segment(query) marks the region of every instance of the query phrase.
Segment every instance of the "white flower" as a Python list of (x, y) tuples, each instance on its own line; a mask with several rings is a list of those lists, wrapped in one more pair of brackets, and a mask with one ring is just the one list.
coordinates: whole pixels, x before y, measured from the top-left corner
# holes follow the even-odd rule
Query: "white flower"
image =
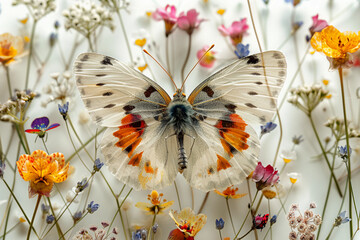
[(27, 6), (30, 13), (34, 18), (36, 20), (38, 20), (56, 9), (55, 0), (15, 0), (11, 3), (14, 5), (23, 4)]
[(290, 179), (290, 181), (292, 184), (296, 183), (296, 182), (301, 176), (300, 174), (295, 172), (290, 172), (292, 173), (287, 173), (287, 175)]
[(280, 159), (281, 157), (285, 163), (290, 163), (292, 161), (296, 160), (297, 156), (296, 155), (296, 151), (292, 150), (283, 150), (280, 155)]
[(51, 83), (43, 88), (43, 92), (49, 95), (46, 99), (42, 101), (42, 107), (46, 107), (48, 103), (58, 100), (62, 103), (65, 102), (70, 102), (72, 97), (74, 96), (75, 91), (76, 87), (75, 86), (75, 82), (71, 79), (71, 75), (69, 72), (65, 72), (61, 75), (57, 73), (54, 73), (50, 75), (53, 80)]

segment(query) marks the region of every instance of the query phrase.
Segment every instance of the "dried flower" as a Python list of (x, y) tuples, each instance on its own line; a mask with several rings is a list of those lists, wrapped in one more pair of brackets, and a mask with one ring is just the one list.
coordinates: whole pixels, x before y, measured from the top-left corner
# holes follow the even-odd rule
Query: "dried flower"
[(72, 216), (74, 223), (74, 224), (82, 218), (82, 211), (79, 211), (75, 212), (73, 216)]
[(70, 102), (72, 97), (74, 96), (76, 88), (75, 83), (71, 78), (71, 76), (70, 72), (64, 72), (63, 74), (55, 73), (51, 74), (51, 78), (55, 81), (53, 81), (44, 88), (44, 92), (49, 95), (47, 99), (42, 102), (42, 106), (44, 107), (51, 102), (56, 101), (60, 101), (61, 103), (66, 102)]
[(87, 178), (83, 178), (80, 182), (77, 182), (77, 184), (74, 190), (75, 193), (80, 193), (86, 188), (89, 186)]
[(267, 221), (268, 223), (269, 214), (266, 214), (262, 216), (261, 215), (255, 216), (253, 219), (253, 227), (256, 229), (263, 229), (266, 225)]
[(49, 224), (53, 223), (53, 222), (55, 219), (56, 218), (52, 215), (48, 215), (46, 218), (46, 223)]
[(104, 164), (105, 163), (101, 162), (99, 158), (96, 158), (95, 162), (94, 160), (94, 164), (93, 168), (94, 172), (96, 172), (100, 171), (100, 170)]
[(336, 227), (340, 226), (340, 225), (348, 222), (352, 220), (344, 215), (346, 215), (346, 211), (344, 211), (340, 213), (335, 219), (334, 226)]
[(289, 178), (291, 183), (294, 184), (295, 184), (300, 176), (300, 174), (295, 172), (290, 172), (292, 173), (288, 173), (287, 175)]
[(135, 207), (137, 207), (147, 212), (147, 214), (160, 214), (162, 213), (174, 203), (174, 201), (169, 201), (168, 203), (166, 199), (161, 199), (163, 198), (163, 194), (161, 192), (160, 194), (155, 190), (153, 190), (149, 196), (148, 194), (148, 200), (152, 203), (139, 202), (135, 204)]
[[(176, 225), (178, 230), (182, 232), (184, 237), (186, 238), (190, 237), (194, 237), (202, 228), (205, 224), (207, 219), (206, 215), (202, 214), (195, 215), (194, 211), (190, 208), (184, 208), (186, 209), (182, 209), (179, 213), (176, 211), (171, 210), (169, 213), (170, 216), (174, 221)], [(177, 234), (180, 232), (176, 231), (172, 231), (170, 234), (168, 239), (171, 239), (171, 234)]]
[(221, 217), (220, 219), (216, 219), (215, 223), (217, 231), (218, 230), (220, 230), (224, 228), (225, 221), (224, 223), (224, 221)]
[(87, 209), (90, 214), (91, 214), (98, 210), (99, 206), (99, 204), (94, 204), (94, 201), (92, 201), (88, 204)]
[(277, 215), (273, 215), (271, 219), (270, 220), (270, 224), (271, 226), (276, 223), (277, 219)]
[(311, 39), (311, 44), (314, 49), (319, 52), (323, 52), (327, 57), (333, 70), (339, 67), (350, 67), (352, 62), (349, 54), (356, 52), (360, 47), (360, 36), (355, 33), (350, 31), (342, 33), (333, 26), (329, 25), (320, 32), (316, 32)]
[(59, 113), (63, 116), (63, 118), (66, 122), (67, 118), (67, 116), (68, 110), (69, 102), (67, 102), (63, 105), (58, 104)]
[(55, 10), (56, 6), (55, 4), (55, 0), (13, 0), (13, 5), (24, 4), (28, 9), (30, 13), (34, 18), (35, 20), (39, 20), (40, 19), (49, 13)]
[(222, 192), (218, 191), (219, 190), (215, 190), (215, 194), (216, 193), (226, 198), (230, 198), (235, 199), (241, 198), (247, 195), (246, 193), (244, 194), (237, 194), (238, 188), (234, 188), (231, 186), (227, 188)]
[(60, 153), (54, 153), (48, 156), (47, 153), (41, 150), (36, 150), (30, 155), (22, 154), (17, 162), (18, 171), (21, 177), (26, 181), (30, 181), (29, 190), (29, 197), (32, 197), (36, 194), (44, 195), (49, 197), (54, 183), (59, 183), (65, 181), (68, 175), (69, 162), (65, 165), (64, 155)]
[(261, 129), (260, 138), (265, 134), (269, 133), (274, 130), (277, 126), (278, 125), (272, 122), (267, 122), (265, 125), (261, 125), (260, 127)]
[(348, 152), (347, 147), (346, 145), (344, 146), (339, 146), (338, 149), (338, 153), (339, 157), (343, 159), (343, 161), (345, 161), (346, 162), (349, 156), (350, 154), (351, 156), (352, 150), (351, 146), (350, 148), (349, 146), (349, 150)]
[(302, 135), (297, 136), (295, 135), (292, 139), (292, 141), (294, 145), (298, 145), (305, 140), (303, 139)]
[(5, 171), (6, 166), (5, 161), (4, 161), (0, 159), (0, 178), (3, 178)]
[(186, 14), (186, 16), (184, 12), (181, 12), (177, 20), (177, 24), (180, 29), (185, 31), (190, 35), (192, 34), (195, 29), (199, 28), (200, 24), (205, 20), (203, 19), (198, 18), (199, 13), (194, 9), (190, 9)]
[(310, 35), (308, 38), (307, 36), (308, 40), (309, 41), (313, 35), (317, 32), (321, 32), (324, 28), (328, 26), (328, 24), (326, 20), (323, 20), (318, 18), (319, 14), (316, 15), (312, 17), (313, 23), (311, 27), (309, 28), (310, 34)]
[(328, 90), (323, 89), (321, 85), (315, 85), (311, 86), (302, 86), (298, 88), (294, 88), (290, 90), (291, 96), (292, 97), (288, 98), (288, 102), (289, 102), (297, 107), (306, 114), (309, 115), (319, 104), (321, 102), (325, 99), (328, 94)]
[(9, 33), (5, 33), (0, 35), (0, 63), (7, 65), (12, 62), (16, 59), (21, 57), (22, 55), (23, 57), (24, 45), (24, 41), (22, 37), (18, 36), (14, 36)]
[(252, 176), (253, 181), (256, 182), (256, 186), (258, 190), (262, 190), (264, 188), (268, 186), (272, 186), (273, 185), (279, 181), (279, 178), (278, 171), (274, 169), (271, 165), (268, 165), (265, 167), (264, 168), (261, 162), (258, 162), (258, 164), (254, 171), (253, 175)]
[(49, 126), (49, 119), (46, 117), (40, 117), (42, 118), (37, 118), (32, 121), (31, 125), (31, 129), (26, 129), (25, 132), (30, 133), (37, 134), (39, 138), (44, 138), (47, 132), (48, 131), (55, 128), (60, 126), (60, 124), (56, 123), (55, 123)]
[(280, 158), (282, 158), (285, 163), (290, 163), (292, 161), (296, 160), (297, 156), (296, 155), (296, 151), (292, 150), (283, 150), (280, 154)]
[(166, 5), (166, 7), (164, 8), (157, 8), (155, 12), (152, 15), (152, 16), (155, 20), (159, 21), (163, 20), (165, 25), (165, 34), (167, 38), (170, 34), (171, 34), (178, 19), (176, 16), (176, 7), (174, 6)]
[[(216, 59), (214, 55), (217, 53), (214, 51), (207, 51), (209, 48), (209, 46), (205, 46), (197, 52), (197, 57), (198, 59), (202, 58), (200, 62), (199, 63), (202, 67), (209, 68), (213, 67), (214, 64)], [(204, 53), (205, 55), (203, 58)], [(206, 51), (206, 54), (205, 53)]]
[(248, 34), (247, 31), (249, 28), (249, 24), (248, 26), (246, 22), (247, 20), (248, 19), (244, 18), (239, 21), (234, 21), (229, 28), (227, 28), (223, 25), (221, 25), (218, 29), (223, 36), (230, 36), (232, 43), (235, 46), (242, 42), (243, 37), (247, 35)]
[(132, 207), (133, 203), (131, 198), (129, 197), (127, 197), (124, 202), (124, 198), (122, 198), (120, 199), (122, 203), (121, 210), (123, 211), (127, 211)]
[(286, 3), (291, 3), (294, 7), (298, 5), (301, 1), (302, 0), (285, 0)]
[(268, 199), (272, 199), (276, 197), (277, 196), (277, 192), (275, 187), (274, 186), (272, 187), (268, 186), (266, 187), (261, 190), (263, 195)]
[(240, 59), (249, 55), (250, 53), (249, 48), (249, 44), (243, 45), (245, 44), (239, 43), (236, 46), (236, 50), (234, 52), (239, 59)]

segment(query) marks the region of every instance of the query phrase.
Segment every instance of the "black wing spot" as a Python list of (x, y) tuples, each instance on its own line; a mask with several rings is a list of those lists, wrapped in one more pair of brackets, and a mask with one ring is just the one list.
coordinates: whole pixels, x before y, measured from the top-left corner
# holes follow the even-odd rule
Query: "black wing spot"
[(258, 108), (256, 106), (251, 103), (245, 103), (245, 105), (251, 108)]
[(279, 60), (278, 63), (278, 67), (282, 67), (281, 68), (285, 67), (285, 62), (281, 60)]
[(78, 70), (82, 69), (82, 67), (83, 63), (79, 63), (81, 62), (77, 63), (76, 68)]
[(136, 106), (131, 105), (127, 105), (123, 107), (123, 110), (127, 111), (126, 112), (126, 114), (130, 114), (128, 113), (133, 110), (135, 107)]
[(105, 106), (103, 107), (105, 108), (111, 108), (115, 106), (115, 104), (109, 104)]
[(97, 83), (96, 86), (104, 86), (106, 84), (104, 83)]
[(107, 56), (104, 57), (104, 58), (100, 63), (104, 65), (113, 65), (111, 62), (111, 58)]
[(152, 93), (158, 91), (152, 86), (150, 86), (144, 93), (145, 97), (149, 98), (150, 97)]
[(85, 104), (87, 108), (90, 108), (91, 106), (91, 101), (90, 100), (86, 100)]
[(83, 61), (87, 61), (89, 58), (89, 56), (87, 54), (85, 55), (79, 60)]
[(107, 75), (108, 74), (97, 74), (94, 76), (99, 77), (103, 77)]
[(97, 115), (95, 119), (97, 123), (101, 123), (103, 119), (101, 118), (103, 117), (98, 116)]
[(103, 93), (103, 96), (110, 96), (114, 93), (112, 92), (107, 92)]
[(255, 84), (260, 85), (262, 85), (264, 83), (260, 81), (256, 82), (255, 83)]
[(253, 91), (249, 91), (248, 94), (251, 95), (258, 95), (258, 93)]
[(273, 54), (273, 58), (277, 59), (281, 59), (282, 58), (281, 54), (280, 54), (277, 52), (276, 52)]
[(125, 151), (128, 153), (132, 151), (133, 147), (132, 143), (130, 146), (129, 144), (129, 146), (125, 148)]
[(279, 77), (284, 77), (286, 75), (285, 71), (281, 71), (278, 73)]
[(206, 92), (209, 97), (213, 97), (214, 93), (214, 92), (209, 86), (205, 86), (202, 90), (204, 92)]
[(253, 72), (253, 73), (250, 74), (252, 75), (261, 75), (261, 74), (257, 72)]
[(259, 58), (257, 56), (253, 55), (250, 56), (246, 58), (248, 59), (247, 64), (256, 64), (260, 62)]
[(224, 106), (230, 111), (230, 112), (235, 113), (236, 105), (232, 104), (228, 104)]

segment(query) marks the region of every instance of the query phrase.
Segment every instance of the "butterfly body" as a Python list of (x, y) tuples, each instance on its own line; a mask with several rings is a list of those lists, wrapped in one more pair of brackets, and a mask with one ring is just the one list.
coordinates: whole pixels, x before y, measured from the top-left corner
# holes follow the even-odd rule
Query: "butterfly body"
[(286, 60), (281, 52), (271, 51), (240, 59), (212, 75), (196, 87), (188, 97), (179, 88), (171, 98), (161, 86), (141, 73), (110, 57), (92, 53), (81, 54), (75, 62), (74, 69), (77, 84), (83, 100), (93, 120), (100, 125), (109, 128), (105, 131), (101, 144), (101, 149), (110, 171), (120, 180), (136, 189), (158, 189), (172, 184), (179, 171), (193, 187), (205, 191), (220, 189), (242, 182), (255, 167), (260, 149), (258, 136), (251, 125), (255, 123), (263, 124), (272, 118), (276, 107), (276, 98), (283, 84), (286, 73)]

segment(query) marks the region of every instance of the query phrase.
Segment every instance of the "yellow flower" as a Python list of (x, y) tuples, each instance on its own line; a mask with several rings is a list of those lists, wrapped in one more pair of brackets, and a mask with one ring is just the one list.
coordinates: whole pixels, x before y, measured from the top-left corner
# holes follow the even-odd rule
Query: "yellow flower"
[(226, 10), (224, 9), (219, 9), (217, 12), (217, 14), (222, 15), (224, 14)]
[(14, 36), (8, 33), (5, 33), (0, 35), (0, 63), (5, 64), (7, 64), (15, 60), (13, 59), (23, 53), (24, 46), (24, 42), (22, 37), (18, 36)]
[(276, 188), (274, 186), (272, 187), (269, 186), (262, 189), (262, 194), (268, 199), (272, 199), (276, 197), (277, 195)]
[(192, 237), (194, 237), (202, 228), (206, 223), (207, 217), (203, 214), (195, 215), (194, 211), (190, 208), (185, 208), (180, 211), (180, 214), (176, 211), (171, 210), (169, 213), (170, 216), (174, 221), (177, 226), (178, 229), (185, 234), (185, 238)]
[(44, 195), (49, 197), (54, 183), (59, 183), (65, 181), (68, 175), (69, 162), (65, 167), (65, 162), (64, 155), (60, 153), (54, 153), (48, 156), (47, 153), (41, 150), (36, 150), (30, 155), (22, 154), (17, 162), (18, 171), (21, 177), (26, 181), (30, 181), (29, 190), (29, 197), (32, 197), (36, 194)]
[(135, 45), (140, 46), (142, 49), (143, 47), (146, 43), (146, 38), (142, 38), (144, 39), (136, 39), (135, 41)]
[(239, 198), (243, 197), (247, 195), (246, 193), (244, 194), (236, 194), (236, 191), (238, 191), (238, 188), (232, 188), (232, 186), (229, 187), (222, 192), (220, 192), (217, 190), (215, 190), (215, 194), (216, 193), (226, 198), (238, 199)]
[(160, 194), (155, 190), (153, 190), (149, 196), (148, 194), (148, 200), (152, 203), (148, 203), (140, 202), (136, 203), (135, 206), (145, 211), (150, 215), (159, 214), (163, 213), (163, 211), (171, 206), (174, 202), (175, 201), (169, 201), (168, 203), (166, 199), (161, 199), (163, 198), (163, 194), (161, 192)]
[(327, 56), (331, 58), (342, 59), (347, 58), (348, 53), (353, 53), (357, 51), (360, 47), (360, 36), (354, 32), (349, 31), (342, 33), (337, 29), (333, 26), (330, 25), (322, 30), (321, 32), (316, 32), (311, 39), (311, 44), (314, 49), (319, 52), (323, 52)]

